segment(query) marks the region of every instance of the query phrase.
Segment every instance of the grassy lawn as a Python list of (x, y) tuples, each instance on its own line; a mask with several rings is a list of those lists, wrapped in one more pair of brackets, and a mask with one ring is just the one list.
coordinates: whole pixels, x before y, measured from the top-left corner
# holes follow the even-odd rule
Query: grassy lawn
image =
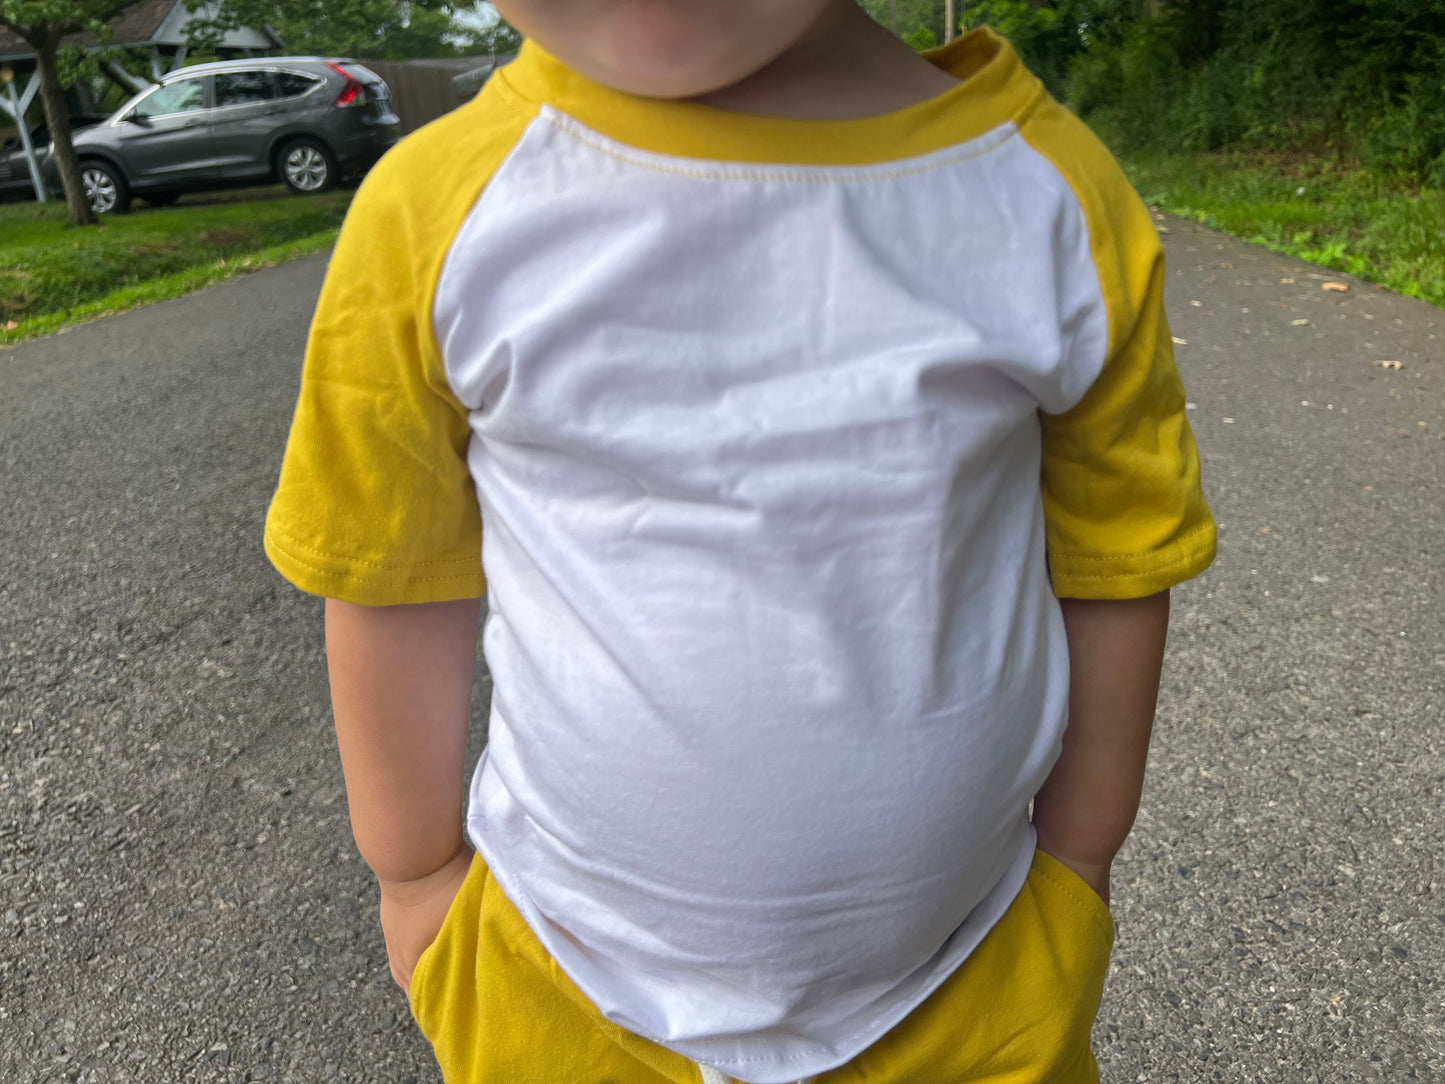
[[(105, 215), (99, 228), (73, 229), (66, 225), (63, 204), (0, 203), (0, 347), (61, 329), (82, 321), (180, 295), (244, 272), (330, 247), (353, 192), (346, 190), (301, 199), (276, 186), (186, 197), (171, 209), (138, 208), (129, 215)], [(1422, 190), (1409, 182), (1315, 158), (1258, 153), (1170, 154), (1140, 152), (1120, 156), (1134, 183), (1149, 204), (1300, 258), (1445, 306), (1445, 192)]]
[(1278, 251), (1445, 306), (1445, 190), (1423, 190), (1407, 181), (1317, 158), (1238, 152), (1214, 154), (1174, 154), (1126, 153), (1120, 157), (1133, 182), (1148, 203), (1164, 211), (1192, 219)]
[(61, 329), (75, 323), (187, 293), (246, 271), (326, 248), (331, 244), (353, 194), (349, 189), (311, 197), (292, 197), (278, 186), (212, 195), (184, 197), (175, 207), (153, 209), (140, 205), (128, 215), (103, 215), (100, 226), (79, 229), (68, 226), (63, 203), (0, 203), (0, 346)]

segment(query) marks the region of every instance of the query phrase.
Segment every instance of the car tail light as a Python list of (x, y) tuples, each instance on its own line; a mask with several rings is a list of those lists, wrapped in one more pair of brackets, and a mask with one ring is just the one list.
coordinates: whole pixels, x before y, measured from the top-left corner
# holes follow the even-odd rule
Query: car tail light
[(367, 96), (363, 84), (356, 80), (339, 65), (333, 62), (327, 62), (327, 66), (340, 75), (346, 80), (345, 84), (332, 105), (339, 108), (356, 107), (364, 107), (367, 103)]

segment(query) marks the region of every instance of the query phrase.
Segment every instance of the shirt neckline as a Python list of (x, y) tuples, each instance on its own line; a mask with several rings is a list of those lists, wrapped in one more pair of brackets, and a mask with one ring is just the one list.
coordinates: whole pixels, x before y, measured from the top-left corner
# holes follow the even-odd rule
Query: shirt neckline
[(924, 56), (959, 80), (958, 84), (933, 97), (898, 110), (862, 118), (811, 120), (736, 112), (697, 102), (646, 98), (618, 91), (576, 73), (528, 39), (516, 59), (493, 76), (503, 92), (532, 110), (544, 103), (619, 143), (657, 154), (742, 162), (811, 165), (866, 165), (919, 157), (981, 135), (1009, 121), (1020, 122), (1043, 94), (1042, 84), (1023, 67), (1011, 45), (988, 28), (979, 28)]

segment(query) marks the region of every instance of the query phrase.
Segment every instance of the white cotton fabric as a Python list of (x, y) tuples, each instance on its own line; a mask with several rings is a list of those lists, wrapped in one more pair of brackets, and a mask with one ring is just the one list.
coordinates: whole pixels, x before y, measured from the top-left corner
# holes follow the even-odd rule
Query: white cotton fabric
[(482, 508), (490, 611), (483, 640), (495, 684), (489, 747), (473, 781), (468, 830), (499, 882), (563, 969), (610, 1020), (740, 1079), (770, 1084), (830, 1069), (871, 1044), (937, 987), (982, 939), (1022, 886), (1035, 845), (1026, 810), (1060, 750), (1068, 687), (1066, 643), (1046, 568), (1037, 411), (1062, 412), (1080, 399), (1103, 365), (1107, 324), (1082, 213), (1065, 180), (1007, 124), (959, 148), (863, 168), (748, 165), (682, 159), (628, 149), (546, 107), (490, 183), (455, 240), (438, 283), (433, 320), (452, 390), (471, 415), (469, 462)]

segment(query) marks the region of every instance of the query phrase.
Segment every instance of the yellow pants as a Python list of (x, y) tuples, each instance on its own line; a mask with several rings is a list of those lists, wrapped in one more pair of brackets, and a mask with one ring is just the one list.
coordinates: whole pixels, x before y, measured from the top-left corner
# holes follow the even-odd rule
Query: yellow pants
[[(1007, 912), (963, 965), (928, 999), (876, 1043), (848, 1063), (811, 1079), (817, 1084), (1095, 1084), (1099, 1078), (1089, 1042), (1114, 939), (1108, 908), (1080, 878), (1052, 857), (1038, 851), (1024, 887)], [(704, 1077), (692, 1061), (608, 1022), (558, 967), (477, 857), (438, 937), (417, 963), (411, 986), (412, 1013), (434, 1049), (447, 1084), (700, 1084)]]

